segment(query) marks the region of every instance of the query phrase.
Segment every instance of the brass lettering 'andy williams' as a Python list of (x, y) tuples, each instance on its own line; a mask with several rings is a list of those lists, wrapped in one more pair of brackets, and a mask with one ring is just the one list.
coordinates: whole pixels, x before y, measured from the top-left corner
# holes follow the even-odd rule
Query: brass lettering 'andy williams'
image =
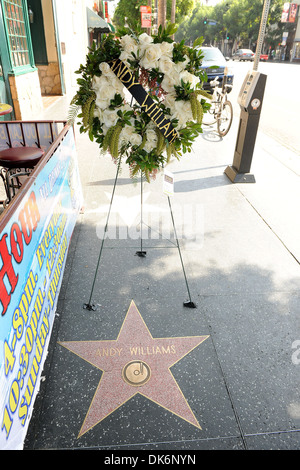
[(142, 110), (148, 114), (148, 115), (157, 126), (167, 140), (171, 143), (178, 137), (177, 131), (173, 127), (170, 121), (164, 117), (163, 112), (147, 93), (139, 82), (135, 81), (135, 76), (120, 59), (115, 59), (110, 65), (111, 69), (120, 80), (126, 87), (139, 104)]
[[(157, 355), (176, 354), (175, 345), (171, 344), (166, 346), (133, 346), (129, 347), (129, 352), (131, 356), (146, 356)], [(123, 348), (111, 347), (109, 348), (100, 348), (96, 350), (96, 355), (100, 357), (122, 357), (128, 350), (125, 351)]]
[(161, 354), (159, 355), (170, 354), (176, 354), (175, 346), (173, 345), (170, 345), (166, 346), (150, 346), (138, 347), (130, 347), (130, 352), (131, 356), (137, 356), (156, 355)]

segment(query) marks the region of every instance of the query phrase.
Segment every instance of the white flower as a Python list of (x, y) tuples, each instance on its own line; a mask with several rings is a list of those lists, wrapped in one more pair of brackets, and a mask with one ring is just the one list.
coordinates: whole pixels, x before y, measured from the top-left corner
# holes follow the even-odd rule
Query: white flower
[(149, 153), (150, 152), (157, 147), (157, 135), (155, 130), (156, 126), (152, 121), (148, 124), (146, 131), (146, 142), (143, 148), (145, 151)]
[(119, 93), (124, 99), (124, 87), (123, 83), (119, 80), (115, 74), (110, 78), (109, 82), (108, 80), (109, 85), (108, 86), (114, 90), (114, 94), (117, 93)]
[(125, 125), (121, 132), (120, 137), (120, 142), (125, 144), (129, 143), (132, 145), (140, 145), (142, 142), (142, 137), (138, 134), (136, 133), (134, 128), (133, 126)]
[(146, 152), (150, 153), (152, 150), (156, 148), (156, 144), (152, 143), (154, 142), (147, 141), (146, 142), (143, 148)]
[(106, 76), (111, 76), (113, 73), (108, 63), (104, 62), (102, 62), (101, 64), (100, 62), (99, 68), (103, 75)]
[(180, 79), (181, 79), (186, 83), (190, 83), (190, 84), (192, 88), (196, 88), (197, 83), (201, 82), (200, 81), (199, 77), (197, 77), (194, 75), (185, 70), (184, 71), (180, 73)]
[(161, 72), (165, 74), (169, 74), (172, 72), (174, 65), (173, 61), (167, 56), (162, 56), (159, 61), (158, 63), (158, 67)]
[(161, 84), (162, 87), (164, 91), (165, 91), (168, 93), (175, 93), (174, 85), (180, 85), (180, 74), (173, 70), (172, 74), (169, 75), (165, 74), (164, 78)]
[(103, 75), (99, 77), (95, 76), (93, 78), (92, 84), (92, 88), (96, 93), (96, 105), (101, 109), (105, 109), (110, 105), (110, 101), (114, 98), (116, 93), (119, 93), (124, 99), (124, 86), (120, 80), (114, 74), (111, 76), (105, 76)]
[(174, 94), (168, 93), (165, 98), (165, 99), (163, 103), (166, 107), (171, 109), (171, 110), (175, 107), (175, 103), (176, 95)]
[(131, 65), (128, 60), (133, 60), (134, 58), (132, 54), (125, 51), (122, 51), (119, 57), (120, 60), (129, 68), (131, 68)]
[(138, 45), (135, 39), (132, 37), (128, 35), (124, 35), (126, 36), (121, 37), (120, 41), (123, 49), (127, 54), (131, 54), (131, 52), (132, 52), (136, 53)]
[(172, 114), (172, 118), (178, 119), (178, 129), (182, 129), (182, 128), (186, 127), (186, 123), (191, 120), (192, 120), (192, 111), (190, 102), (181, 100), (177, 101), (175, 99), (174, 104), (174, 105), (171, 110)]
[(147, 141), (152, 143), (155, 146), (157, 142), (157, 135), (155, 131), (156, 130), (150, 129), (149, 128), (146, 132), (146, 137)]
[(95, 101), (96, 107), (101, 111), (109, 107), (111, 99), (112, 98), (101, 100), (103, 99), (97, 98)]
[(162, 55), (172, 58), (173, 54), (174, 43), (162, 42), (161, 45), (161, 49)]
[(184, 70), (186, 66), (190, 61), (190, 60), (186, 54), (185, 57), (184, 55), (185, 59), (185, 60), (181, 62), (176, 63), (174, 67), (176, 71), (180, 73), (180, 72)]
[(153, 42), (153, 38), (146, 33), (142, 33), (139, 37), (139, 43), (143, 46), (145, 46)]
[(101, 77), (94, 76), (92, 82), (92, 88), (96, 93), (101, 90), (101, 89), (106, 87), (108, 82), (105, 76), (99, 76)]
[(146, 47), (142, 47), (141, 51), (142, 53), (142, 57), (140, 61), (140, 65), (146, 69), (156, 68), (158, 65), (158, 61), (161, 56), (161, 51), (160, 44), (151, 44)]
[(117, 111), (119, 110), (113, 110), (105, 109), (102, 113), (102, 120), (105, 126), (106, 125), (109, 129), (109, 127), (113, 126), (117, 123), (119, 116), (117, 115)]

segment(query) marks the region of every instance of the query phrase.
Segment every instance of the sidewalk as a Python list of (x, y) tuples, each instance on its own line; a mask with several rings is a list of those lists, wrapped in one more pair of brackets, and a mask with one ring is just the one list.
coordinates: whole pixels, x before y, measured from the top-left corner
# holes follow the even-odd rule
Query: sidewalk
[[(232, 184), (224, 174), (225, 167), (232, 163), (238, 123), (236, 115), (230, 133), (222, 140), (211, 130), (206, 128), (195, 144), (193, 153), (171, 163), (168, 168), (175, 176), (175, 192), (171, 202), (189, 288), (197, 309), (190, 309), (183, 306), (188, 297), (183, 271), (173, 234), (168, 200), (162, 191), (162, 176), (143, 187), (145, 223), (143, 233), (145, 259), (134, 255), (140, 248), (140, 184), (133, 184), (124, 165), (117, 185), (109, 226), (92, 297), (96, 311), (83, 309), (90, 296), (116, 172), (116, 168), (109, 156), (100, 156), (97, 144), (91, 143), (86, 135), (76, 134), (79, 164), (85, 203), (72, 238), (48, 356), (25, 447), (29, 449), (103, 449), (110, 451), (123, 450), (179, 450), (300, 449), (300, 221), (299, 215), (300, 193), (298, 160), (263, 134), (258, 134), (252, 166), (256, 184)], [(126, 346), (139, 365), (143, 364), (147, 384), (134, 383), (131, 397), (125, 395), (125, 383), (130, 378), (128, 356), (122, 365), (121, 358)], [(65, 118), (65, 98), (46, 111), (45, 118)], [(94, 364), (95, 360), (107, 364), (104, 375)], [(139, 381), (135, 368), (131, 379)], [(109, 384), (103, 378), (114, 377)]]

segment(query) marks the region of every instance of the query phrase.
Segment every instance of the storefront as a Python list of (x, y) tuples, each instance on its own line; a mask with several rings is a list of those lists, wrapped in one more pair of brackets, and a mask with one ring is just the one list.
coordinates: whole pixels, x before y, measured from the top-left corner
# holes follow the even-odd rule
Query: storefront
[(300, 37), (297, 42), (297, 39), (294, 43), (294, 45), (292, 53), (292, 61), (295, 62), (300, 62)]
[[(9, 119), (25, 120), (36, 119), (43, 112), (42, 96), (69, 94), (73, 96), (78, 76), (74, 73), (85, 60), (88, 51), (89, 41), (102, 32), (107, 32), (111, 30), (107, 22), (95, 13), (99, 10), (97, 2), (86, 0), (0, 0), (0, 102), (11, 104), (14, 110)], [(90, 16), (87, 15), (87, 7), (89, 7)]]
[(42, 103), (38, 72), (35, 64), (32, 46), (27, 5), (26, 0), (0, 0), (0, 48), (2, 73), (1, 86), (1, 99), (13, 105), (14, 111), (13, 116), (17, 119), (27, 119), (41, 112), (42, 108)]

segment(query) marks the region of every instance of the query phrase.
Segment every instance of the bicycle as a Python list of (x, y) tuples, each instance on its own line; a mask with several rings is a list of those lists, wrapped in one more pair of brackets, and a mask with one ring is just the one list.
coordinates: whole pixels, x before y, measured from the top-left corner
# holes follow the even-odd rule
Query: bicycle
[(210, 82), (210, 86), (214, 89), (211, 102), (211, 106), (208, 112), (205, 113), (203, 121), (204, 125), (210, 126), (217, 123), (217, 131), (220, 136), (225, 136), (229, 131), (232, 123), (233, 115), (233, 108), (231, 102), (228, 100), (227, 95), (228, 92), (233, 86), (226, 83), (226, 75), (224, 75), (222, 86), (223, 87), (219, 87), (219, 82), (217, 77), (212, 81)]

